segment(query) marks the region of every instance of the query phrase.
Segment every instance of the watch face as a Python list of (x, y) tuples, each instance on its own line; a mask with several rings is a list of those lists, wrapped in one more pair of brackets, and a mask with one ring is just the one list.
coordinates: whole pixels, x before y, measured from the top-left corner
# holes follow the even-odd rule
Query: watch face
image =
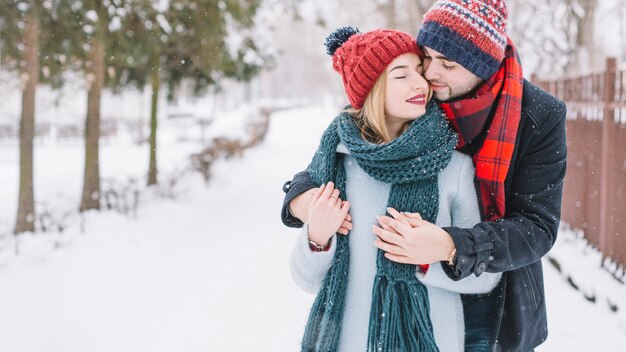
[(331, 242), (330, 239), (326, 245), (320, 245), (311, 240), (309, 240), (309, 247), (311, 251), (318, 252), (329, 251)]
[(309, 241), (309, 246), (312, 251), (314, 251), (319, 252), (323, 250), (323, 246), (321, 246), (314, 242), (310, 240)]

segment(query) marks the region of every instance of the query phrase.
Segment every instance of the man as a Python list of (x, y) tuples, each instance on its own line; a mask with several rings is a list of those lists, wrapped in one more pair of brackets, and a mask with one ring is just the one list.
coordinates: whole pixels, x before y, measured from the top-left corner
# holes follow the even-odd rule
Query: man
[[(560, 216), (562, 188), (566, 167), (565, 104), (523, 79), (521, 67), (514, 45), (506, 36), (506, 8), (503, 0), (438, 0), (425, 15), (417, 40), (426, 53), (425, 76), (431, 83), (435, 97), (459, 136), (459, 150), (473, 157), (476, 170), (474, 181), (479, 199), (483, 221), (472, 228), (440, 228), (424, 221), (405, 232), (391, 219), (385, 216), (380, 225), (388, 231), (395, 231), (418, 242), (421, 250), (409, 256), (388, 252), (393, 260), (425, 264), (440, 261), (451, 280), (459, 280), (471, 274), (479, 275), (485, 272), (503, 272), (502, 280), (496, 289), (486, 296), (468, 295), (463, 297), (466, 326), (466, 351), (531, 351), (547, 338), (547, 328), (541, 259), (551, 248), (556, 238)], [(311, 189), (318, 186), (311, 182), (306, 172), (301, 172), (283, 186), (286, 193), (282, 214), (283, 222), (291, 227), (301, 226), (307, 215)], [(402, 249), (402, 243), (381, 242), (380, 249)], [(349, 215), (338, 232), (347, 233), (351, 227)], [(384, 229), (378, 228), (373, 231), (381, 238)]]

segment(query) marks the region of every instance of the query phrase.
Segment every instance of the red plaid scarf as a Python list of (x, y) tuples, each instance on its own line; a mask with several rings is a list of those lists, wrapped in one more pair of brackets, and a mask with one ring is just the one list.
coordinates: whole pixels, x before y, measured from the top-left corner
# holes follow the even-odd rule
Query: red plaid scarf
[[(476, 180), (478, 184), (481, 211), (484, 219), (490, 221), (502, 218), (505, 214), (505, 200), (504, 183), (510, 164), (514, 149), (517, 132), (521, 115), (521, 102), (523, 86), (523, 78), (522, 69), (515, 47), (509, 37), (506, 49), (504, 63), (499, 70), (488, 80), (481, 85), (473, 97), (452, 102), (440, 104), (452, 126), (459, 135), (458, 149), (471, 142), (480, 135), (485, 128), (488, 132), (482, 145), (473, 156), (474, 163), (476, 167)], [(491, 113), (495, 109), (490, 125), (486, 126)]]

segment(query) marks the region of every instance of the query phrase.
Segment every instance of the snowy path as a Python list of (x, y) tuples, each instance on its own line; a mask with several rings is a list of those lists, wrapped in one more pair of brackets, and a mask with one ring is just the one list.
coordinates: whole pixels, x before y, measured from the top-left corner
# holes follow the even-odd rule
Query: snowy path
[[(316, 137), (309, 137), (324, 126), (310, 118), (311, 127), (297, 119), (281, 118), (275, 118), (279, 129), (273, 128), (263, 146), (247, 152), (244, 159), (218, 164), (208, 188), (198, 178), (191, 181), (183, 198), (173, 201), (159, 200), (141, 207), (136, 221), (112, 213), (92, 214), (86, 223), (86, 235), (77, 235), (61, 250), (42, 254), (33, 249), (34, 258), (26, 255), (0, 269), (0, 351), (16, 352), (209, 351), (292, 351), (297, 349), (300, 333), (311, 299), (292, 284), (287, 262), (295, 235), (281, 224), (278, 215), (282, 197), (281, 186), (284, 179), (306, 165), (306, 160), (286, 164), (297, 155), (311, 155)], [(328, 116), (314, 109), (312, 115)], [(297, 146), (288, 151), (287, 145)]]
[[(263, 351), (296, 351), (312, 296), (303, 293), (292, 283), (287, 263), (296, 232), (281, 225), (278, 214), (282, 198), (281, 185), (285, 179), (306, 166), (329, 115), (328, 111), (313, 108), (275, 114), (266, 142), (245, 154), (244, 158), (218, 164), (208, 188), (197, 178), (190, 180), (183, 197), (173, 201), (157, 200), (142, 206), (136, 221), (113, 213), (93, 214), (87, 218), (85, 235), (75, 235), (62, 249), (39, 256), (26, 256), (0, 269), (0, 351), (17, 352)], [(624, 345), (626, 327), (616, 327), (617, 320), (604, 310), (588, 303), (561, 281), (550, 267), (546, 272), (551, 332), (549, 340), (539, 351), (588, 351), (617, 350)]]

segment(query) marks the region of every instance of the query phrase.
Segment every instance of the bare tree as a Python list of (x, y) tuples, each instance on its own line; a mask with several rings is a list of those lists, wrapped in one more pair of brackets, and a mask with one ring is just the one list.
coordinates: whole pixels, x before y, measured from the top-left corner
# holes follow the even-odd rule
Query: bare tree
[(430, 7), (434, 4), (435, 0), (403, 0), (407, 2), (405, 12), (408, 17), (408, 23), (413, 27), (406, 30), (410, 33), (416, 33), (417, 29), (421, 26), (423, 17)]
[(23, 57), (25, 65), (21, 67), (22, 93), (22, 110), (20, 124), (20, 179), (18, 209), (15, 233), (34, 231), (34, 220), (35, 216), (33, 182), (33, 147), (35, 116), (35, 98), (39, 75), (39, 43), (40, 19), (37, 5), (31, 4), (30, 10), (26, 14), (24, 20), (24, 31), (23, 38), (24, 52)]
[[(626, 21), (622, 20), (623, 21), (619, 21), (619, 34), (620, 42), (619, 55), (622, 59), (626, 59)], [(616, 4), (614, 11), (620, 18), (625, 18), (626, 14), (626, 0), (619, 0)]]
[(398, 20), (396, 12), (396, 0), (389, 0), (385, 1), (378, 2), (378, 10), (382, 13), (385, 20), (385, 28), (392, 28), (397, 29), (399, 26)]
[(93, 1), (93, 7), (97, 15), (96, 28), (95, 33), (91, 38), (88, 55), (88, 62), (86, 74), (88, 87), (87, 115), (85, 125), (85, 163), (83, 189), (82, 197), (80, 207), (81, 212), (86, 210), (95, 209), (100, 209), (100, 184), (99, 161), (100, 115), (100, 104), (105, 75), (105, 58), (106, 38), (108, 27), (108, 10), (101, 1)]
[(153, 66), (150, 76), (152, 93), (151, 98), (150, 132), (149, 143), (150, 148), (149, 155), (149, 160), (148, 179), (147, 184), (148, 186), (157, 184), (157, 159), (156, 155), (157, 143), (157, 123), (158, 125), (157, 112), (158, 102), (160, 87), (160, 70), (155, 67), (158, 63), (159, 58), (158, 55), (152, 58)]
[(566, 74), (580, 74), (596, 68), (602, 61), (602, 57), (597, 55), (598, 46), (593, 42), (598, 0), (510, 0), (507, 4), (509, 11), (509, 34), (514, 40), (521, 52), (524, 63), (529, 64), (530, 70), (544, 77), (556, 77)]
[(387, 0), (385, 1), (378, 1), (378, 9), (382, 14), (385, 20), (385, 27), (401, 30), (410, 33), (415, 34), (421, 24), (423, 16), (430, 7), (436, 0)]
[(604, 59), (594, 54), (598, 48), (594, 41), (595, 27), (595, 17), (598, 4), (598, 0), (566, 0), (566, 6), (572, 10), (568, 14), (574, 30), (570, 35), (572, 36), (573, 48), (572, 58), (564, 70), (569, 73), (583, 73), (590, 68), (596, 68)]

